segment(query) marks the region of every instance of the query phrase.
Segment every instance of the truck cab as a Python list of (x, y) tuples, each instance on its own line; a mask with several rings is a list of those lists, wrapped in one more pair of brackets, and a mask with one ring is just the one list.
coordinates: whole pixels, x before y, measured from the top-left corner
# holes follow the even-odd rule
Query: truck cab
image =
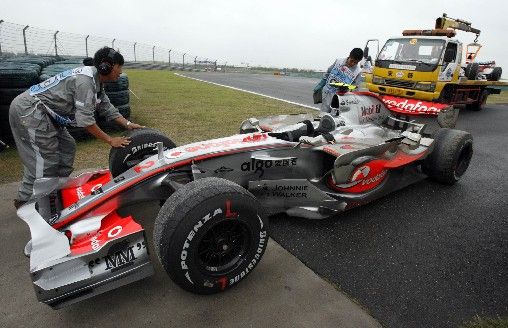
[(448, 83), (459, 81), (462, 59), (462, 45), (458, 40), (442, 36), (407, 35), (388, 39), (377, 57), (372, 73), (366, 75), (366, 85), (369, 90), (378, 93), (429, 101), (439, 101), (443, 90)]

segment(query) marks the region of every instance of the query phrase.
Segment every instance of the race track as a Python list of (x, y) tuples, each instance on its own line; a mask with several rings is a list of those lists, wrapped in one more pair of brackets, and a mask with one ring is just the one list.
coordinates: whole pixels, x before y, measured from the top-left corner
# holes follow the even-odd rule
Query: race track
[[(384, 198), (331, 219), (316, 221), (280, 216), (271, 219), (271, 236), (310, 268), (355, 299), (386, 327), (455, 327), (476, 315), (492, 317), (508, 316), (508, 169), (508, 131), (508, 105), (491, 105), (481, 112), (461, 111), (457, 128), (473, 133), (474, 141), (474, 155), (467, 173), (459, 183), (453, 186), (445, 186), (426, 180), (390, 195)], [(312, 88), (318, 80), (281, 76), (217, 73), (184, 73), (190, 76), (312, 106)]]

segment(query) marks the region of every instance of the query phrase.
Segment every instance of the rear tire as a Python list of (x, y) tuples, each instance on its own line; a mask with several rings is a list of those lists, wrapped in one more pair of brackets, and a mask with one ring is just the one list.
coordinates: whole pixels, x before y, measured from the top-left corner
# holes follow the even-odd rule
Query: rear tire
[(485, 90), (482, 90), (480, 94), (479, 99), (475, 102), (471, 104), (467, 104), (466, 107), (466, 109), (474, 111), (479, 111), (483, 110), (486, 106), (487, 99), (490, 94), (489, 91)]
[(423, 171), (432, 179), (441, 183), (451, 185), (457, 182), (463, 175), (466, 171), (468, 167), (473, 154), (473, 138), (469, 133), (459, 130), (443, 128), (438, 130), (434, 136), (434, 147), (431, 153), (425, 159), (423, 163)]
[(487, 79), (490, 81), (499, 81), (500, 77), (501, 79), (502, 72), (502, 68), (500, 67), (494, 67), (492, 72), (487, 76)]
[(245, 278), (260, 261), (266, 248), (268, 240), (267, 226), (268, 220), (260, 210), (260, 204), (250, 192), (238, 185), (228, 180), (213, 177), (200, 179), (189, 183), (179, 189), (168, 199), (160, 210), (154, 225), (154, 242), (158, 258), (171, 279), (183, 289), (198, 294), (212, 294), (226, 290)]
[(157, 154), (156, 143), (158, 142), (162, 142), (165, 150), (176, 147), (172, 141), (160, 131), (154, 129), (143, 128), (128, 131), (125, 135), (131, 139), (130, 144), (124, 148), (111, 148), (109, 155), (109, 168), (113, 178), (121, 174), (150, 156)]

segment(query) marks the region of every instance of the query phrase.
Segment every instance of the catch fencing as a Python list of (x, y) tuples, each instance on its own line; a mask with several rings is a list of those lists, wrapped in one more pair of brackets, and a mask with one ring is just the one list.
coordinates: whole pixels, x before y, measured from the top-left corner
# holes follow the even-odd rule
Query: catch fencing
[(0, 20), (0, 56), (27, 55), (57, 56), (66, 57), (92, 57), (99, 48), (109, 46), (120, 52), (127, 62), (150, 62), (156, 64), (166, 64), (176, 69), (188, 68), (215, 69), (224, 63), (218, 63), (217, 59), (196, 55), (191, 53), (144, 43), (117, 39), (71, 33), (63, 31), (54, 31), (31, 26), (13, 23)]

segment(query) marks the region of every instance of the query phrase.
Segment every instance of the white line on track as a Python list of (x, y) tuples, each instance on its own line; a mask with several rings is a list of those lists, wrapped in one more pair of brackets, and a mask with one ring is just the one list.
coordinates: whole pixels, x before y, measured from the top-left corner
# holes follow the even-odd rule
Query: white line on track
[(276, 100), (303, 107), (315, 110), (320, 110), (319, 108), (299, 103), (290, 101), (283, 99), (251, 91), (226, 85), (221, 84), (204, 80), (187, 76), (183, 75), (179, 73), (174, 73), (175, 75), (186, 78), (198, 81), (215, 85), (228, 88), (235, 90), (244, 92)]

